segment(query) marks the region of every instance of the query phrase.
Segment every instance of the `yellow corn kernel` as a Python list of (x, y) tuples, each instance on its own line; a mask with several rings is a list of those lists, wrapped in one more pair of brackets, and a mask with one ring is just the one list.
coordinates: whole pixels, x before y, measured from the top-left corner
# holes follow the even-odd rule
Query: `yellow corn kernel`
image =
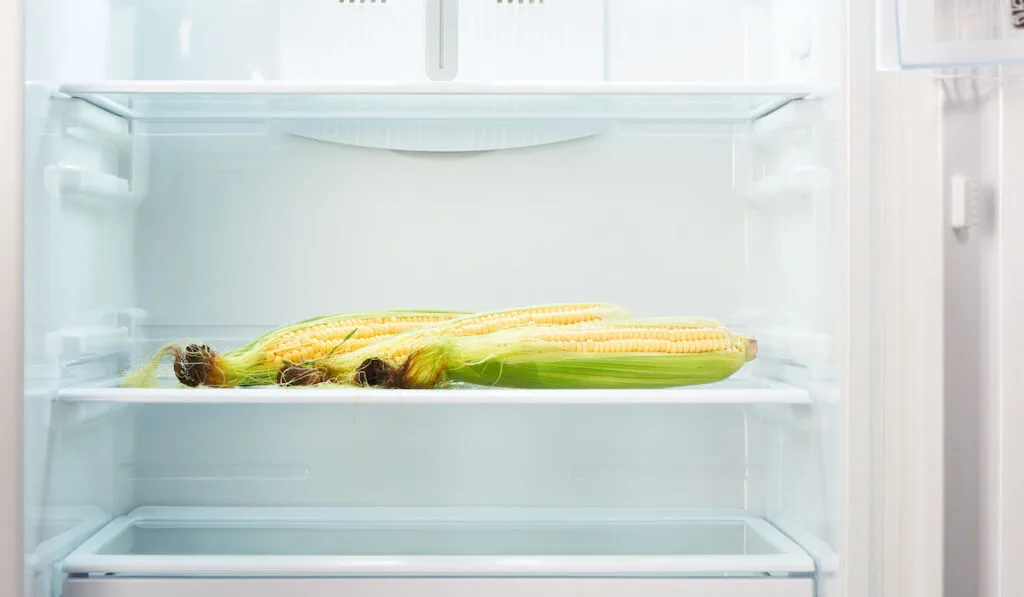
[(502, 329), (527, 325), (570, 325), (603, 320), (617, 312), (617, 308), (604, 304), (572, 304), (516, 309), (475, 315), (453, 321), (440, 328), (446, 336), (457, 337), (486, 334)]
[(414, 352), (441, 337), (460, 337), (484, 335), (500, 330), (530, 325), (569, 325), (600, 321), (609, 316), (615, 316), (621, 312), (617, 308), (604, 304), (573, 304), (517, 309), (469, 316), (425, 328), (414, 334), (399, 336), (385, 342), (377, 343), (371, 348), (357, 353), (352, 352), (356, 366), (367, 358), (377, 357), (394, 366), (398, 366)]
[(264, 363), (279, 368), (286, 362), (295, 363), (323, 358), (330, 354), (342, 354), (355, 351), (388, 337), (439, 323), (453, 320), (455, 316), (386, 316), (358, 318), (320, 323), (289, 331), (265, 347)]
[(354, 383), (357, 370), (362, 364), (371, 359), (379, 359), (390, 368), (399, 368), (415, 353), (433, 345), (440, 339), (459, 337), (480, 336), (501, 330), (531, 325), (556, 326), (591, 323), (624, 316), (624, 312), (615, 306), (597, 303), (586, 303), (524, 308), (474, 315), (438, 324), (382, 341), (358, 350), (334, 355), (324, 360), (327, 378), (343, 383)]
[(696, 328), (666, 324), (641, 325), (606, 323), (590, 326), (543, 328), (538, 330), (534, 338), (540, 341), (552, 343), (562, 349), (574, 352), (691, 354), (729, 350), (742, 350), (742, 343), (725, 328)]
[(752, 338), (735, 335), (719, 323), (706, 320), (644, 320), (638, 321), (606, 321), (566, 327), (552, 326), (528, 326), (475, 337), (446, 339), (435, 349), (413, 357), (405, 368), (412, 373), (399, 376), (391, 387), (430, 388), (449, 382), (517, 388), (578, 389), (592, 388), (617, 389), (661, 388), (715, 382), (727, 378), (757, 356), (757, 342)]

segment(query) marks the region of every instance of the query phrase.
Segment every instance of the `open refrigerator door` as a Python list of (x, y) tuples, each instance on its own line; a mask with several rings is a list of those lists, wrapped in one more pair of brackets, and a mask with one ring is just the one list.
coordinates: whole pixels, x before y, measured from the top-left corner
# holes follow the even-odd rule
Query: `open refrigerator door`
[(1022, 549), (1018, 542), (1024, 528), (1017, 506), (1024, 492), (1020, 443), (1014, 430), (1024, 421), (1020, 408), (1021, 323), (1016, 306), (1020, 301), (1021, 211), (1021, 117), (1024, 106), (1021, 65), (1024, 60), (1024, 4), (1016, 1), (929, 1), (900, 0), (877, 2), (880, 27), (879, 62), (881, 77), (918, 88), (921, 105), (936, 106), (929, 123), (914, 129), (920, 147), (938, 147), (930, 156), (934, 196), (942, 206), (945, 350), (943, 355), (946, 418), (944, 440), (944, 522), (947, 535), (943, 557), (945, 570), (957, 570), (946, 577), (946, 594), (1003, 597), (1024, 592)]

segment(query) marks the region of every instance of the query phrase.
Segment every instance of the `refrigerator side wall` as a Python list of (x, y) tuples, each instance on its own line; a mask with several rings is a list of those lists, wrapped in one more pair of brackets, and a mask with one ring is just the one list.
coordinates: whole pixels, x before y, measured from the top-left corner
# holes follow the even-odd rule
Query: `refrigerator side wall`
[(3, 91), (0, 95), (0, 188), (0, 265), (0, 325), (7, 332), (0, 349), (0, 419), (4, 427), (0, 437), (0, 530), (0, 595), (21, 595), (23, 567), (22, 538), (22, 482), (21, 408), (22, 400), (22, 323), (21, 190), (22, 94), (24, 82), (22, 76), (22, 13), (20, 0), (4, 0), (0, 5), (0, 58)]

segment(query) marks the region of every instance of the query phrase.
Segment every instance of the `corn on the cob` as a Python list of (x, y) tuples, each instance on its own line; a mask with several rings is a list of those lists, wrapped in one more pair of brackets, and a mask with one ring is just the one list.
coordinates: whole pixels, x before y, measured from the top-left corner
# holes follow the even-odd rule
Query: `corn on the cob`
[(175, 375), (181, 383), (191, 387), (199, 386), (230, 387), (238, 385), (258, 385), (274, 383), (280, 370), (288, 364), (314, 362), (331, 354), (340, 354), (360, 349), (380, 340), (412, 330), (466, 316), (464, 312), (420, 311), (383, 311), (379, 312), (340, 314), (320, 317), (302, 321), (269, 332), (240, 348), (219, 355), (206, 345), (192, 344), (186, 346), (170, 345), (160, 350), (151, 362), (126, 379), (125, 385), (151, 385), (155, 380), (155, 371), (162, 357), (172, 356)]
[[(443, 361), (445, 380), (483, 385), (522, 388), (590, 388), (623, 389), (661, 388), (715, 382), (727, 378), (756, 356), (757, 344), (754, 339), (733, 334), (720, 324), (704, 320), (671, 322), (607, 322), (568, 327), (533, 326), (470, 338), (451, 338), (412, 359), (407, 368), (415, 370), (426, 366), (422, 360)], [(417, 376), (407, 376), (405, 380), (416, 387)]]
[(438, 343), (443, 338), (471, 337), (526, 325), (563, 326), (625, 317), (624, 311), (612, 305), (596, 303), (547, 306), (517, 309), (472, 315), (403, 334), (362, 349), (341, 354), (336, 353), (309, 366), (290, 365), (283, 368), (277, 381), (284, 385), (308, 385), (330, 381), (337, 383), (388, 387), (414, 385), (418, 387), (426, 387), (437, 381), (434, 377), (443, 372), (443, 368), (423, 367), (417, 370), (419, 377), (415, 383), (397, 380), (413, 373), (403, 366), (410, 364), (412, 355)]

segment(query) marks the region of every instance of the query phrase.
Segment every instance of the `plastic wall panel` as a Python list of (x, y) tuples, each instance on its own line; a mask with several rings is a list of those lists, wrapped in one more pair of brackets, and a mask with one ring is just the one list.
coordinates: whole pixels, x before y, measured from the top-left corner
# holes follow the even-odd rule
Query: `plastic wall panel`
[(763, 503), (747, 492), (747, 476), (764, 476), (765, 459), (749, 453), (744, 411), (741, 407), (534, 406), (418, 406), (407, 404), (394, 406), (156, 406), (144, 406), (134, 429), (136, 450), (128, 470), (137, 503), (190, 506), (674, 506), (750, 507), (756, 513)]
[(293, 137), (154, 137), (151, 196), (140, 208), (139, 250), (136, 261), (141, 306), (150, 312), (152, 325), (271, 326), (321, 313), (386, 308), (439, 308), (475, 310), (566, 301), (602, 300), (623, 304), (639, 317), (697, 314), (728, 320), (739, 310), (744, 276), (743, 202), (732, 190), (732, 142), (727, 137), (602, 137), (522, 150), (469, 154), (408, 154), (325, 144)]
[[(676, 80), (680, 79), (702, 81), (741, 80), (754, 78), (748, 69), (745, 24), (748, 10), (756, 14), (759, 9), (751, 7), (755, 3), (687, 2), (667, 2), (663, 0), (608, 0), (608, 73), (611, 80)], [(759, 19), (753, 35), (755, 40), (770, 37), (771, 20)], [(769, 67), (764, 66), (762, 76), (767, 76)], [(663, 60), (664, 56), (673, 56), (674, 60)]]
[(423, 1), (244, 0), (129, 0), (125, 2), (40, 0), (39, 15), (53, 15), (52, 25), (33, 19), (33, 38), (50, 40), (30, 60), (61, 80), (143, 79), (218, 80), (429, 80), (427, 61), (438, 38), (458, 37), (458, 80), (534, 80), (771, 81), (805, 80), (803, 39), (817, 39), (814, 3), (786, 0), (733, 3), (662, 0), (567, 0), (539, 2), (497, 2), (493, 0), (446, 0), (460, 14), (454, 30), (434, 31)]
[(604, 79), (605, 53), (605, 3), (593, 0), (563, 0), (543, 2), (497, 2), (493, 0), (463, 0), (459, 2), (459, 57), (458, 80), (513, 80), (598, 81)]

